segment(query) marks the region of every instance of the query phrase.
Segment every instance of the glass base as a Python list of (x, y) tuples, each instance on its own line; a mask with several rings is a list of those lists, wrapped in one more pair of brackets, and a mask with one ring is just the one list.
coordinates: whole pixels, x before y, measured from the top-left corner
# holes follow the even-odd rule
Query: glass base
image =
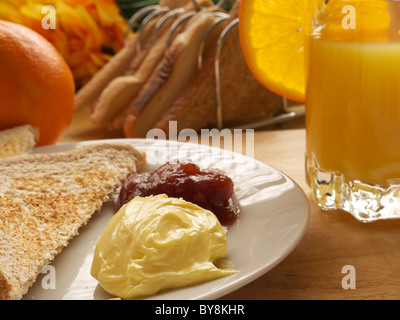
[(379, 186), (366, 184), (359, 181), (346, 182), (343, 175), (337, 173), (324, 171), (317, 166), (313, 160), (306, 158), (306, 175), (307, 181), (312, 191), (314, 199), (323, 210), (335, 210), (339, 209), (350, 213), (358, 220), (364, 222), (370, 222), (378, 220), (400, 218), (400, 184), (393, 184), (386, 188)]

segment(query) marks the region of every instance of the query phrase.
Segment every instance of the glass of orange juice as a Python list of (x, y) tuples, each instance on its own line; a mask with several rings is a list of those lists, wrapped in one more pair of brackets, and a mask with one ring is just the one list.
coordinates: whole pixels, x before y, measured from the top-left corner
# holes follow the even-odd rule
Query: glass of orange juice
[(349, 212), (361, 221), (366, 222), (400, 217), (400, 1), (392, 0), (337, 1), (333, 0), (309, 0), (310, 6), (313, 6), (310, 29), (307, 33), (307, 49), (306, 122), (306, 177), (318, 205), (324, 209), (341, 209)]

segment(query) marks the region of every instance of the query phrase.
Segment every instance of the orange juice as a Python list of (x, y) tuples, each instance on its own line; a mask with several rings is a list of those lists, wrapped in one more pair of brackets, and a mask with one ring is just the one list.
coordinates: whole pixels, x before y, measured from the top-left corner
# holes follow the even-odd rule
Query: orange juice
[(355, 180), (370, 184), (385, 186), (392, 179), (400, 179), (400, 42), (345, 42), (311, 38), (309, 43), (308, 72), (306, 102), (307, 157), (325, 171), (341, 174), (347, 182)]

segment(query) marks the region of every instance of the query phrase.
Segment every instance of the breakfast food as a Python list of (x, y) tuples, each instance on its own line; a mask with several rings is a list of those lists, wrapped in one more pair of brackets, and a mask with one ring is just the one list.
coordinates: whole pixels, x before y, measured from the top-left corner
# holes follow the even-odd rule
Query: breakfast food
[(136, 197), (118, 211), (109, 222), (97, 243), (91, 269), (91, 275), (98, 280), (101, 286), (110, 294), (123, 298), (130, 299), (154, 294), (164, 289), (180, 287), (231, 275), (238, 272), (232, 269), (220, 269), (213, 262), (225, 256), (227, 250), (227, 240), (225, 232), (213, 213), (187, 201), (162, 195), (146, 197)]
[[(130, 138), (144, 138), (150, 129), (157, 128), (164, 130), (168, 137), (169, 121), (177, 121), (178, 130), (189, 128), (199, 131), (204, 128), (212, 128), (217, 126), (217, 104), (215, 62), (218, 41), (225, 27), (238, 18), (240, 1), (236, 1), (232, 9), (228, 12), (213, 4), (212, 0), (197, 0), (199, 7), (195, 6), (193, 1), (187, 1), (179, 13), (170, 15), (178, 5), (173, 6), (165, 0), (159, 2), (159, 8), (170, 8), (166, 13), (156, 15), (142, 28), (143, 35), (140, 43), (141, 49), (133, 51), (123, 64), (119, 64), (119, 55), (111, 59), (108, 66), (104, 67), (94, 79), (77, 93), (77, 101), (91, 88), (97, 88), (91, 99), (84, 103), (76, 102), (81, 108), (91, 108), (91, 120), (95, 126), (99, 126), (118, 131)], [(238, 31), (235, 27), (226, 37), (221, 51), (219, 67), (222, 102), (222, 120), (225, 127), (237, 126), (264, 118), (271, 118), (283, 111), (282, 97), (264, 88), (254, 77), (248, 68), (241, 50)], [(95, 80), (107, 74), (100, 86)], [(177, 21), (182, 21), (180, 28), (172, 29)], [(162, 20), (162, 26), (156, 30), (155, 26)], [(189, 19), (179, 20), (185, 17)]]
[(171, 197), (183, 198), (187, 201), (192, 202), (214, 213), (222, 225), (227, 226), (232, 225), (238, 218), (240, 211), (240, 206), (235, 196), (233, 181), (221, 171), (217, 169), (213, 169), (201, 170), (197, 165), (190, 162), (183, 163), (177, 161), (166, 163), (156, 170), (151, 172), (133, 173), (127, 178), (122, 187), (117, 202), (117, 210), (136, 196), (147, 196), (159, 194), (166, 194)]
[(62, 55), (71, 69), (74, 76), (76, 87), (79, 88), (87, 82), (110, 58), (114, 53), (119, 51), (124, 43), (124, 35), (127, 23), (122, 15), (123, 11), (119, 7), (120, 0), (88, 0), (82, 1), (60, 0), (0, 0), (0, 19), (24, 25), (45, 37)]
[(39, 130), (31, 125), (23, 125), (0, 131), (0, 159), (2, 159), (27, 153), (31, 152), (31, 151), (35, 146), (37, 142), (39, 135)]
[[(226, 34), (221, 48), (219, 62), (219, 74), (223, 125), (228, 128), (238, 126), (261, 119), (271, 118), (283, 112), (282, 97), (264, 88), (262, 84), (254, 77), (248, 68), (241, 49), (240, 41), (237, 27), (233, 27), (231, 31)], [(202, 66), (197, 72), (196, 77), (189, 83), (165, 112), (159, 115), (154, 127), (161, 129), (168, 135), (169, 121), (176, 121), (178, 132), (186, 128), (191, 128), (198, 131), (204, 128), (214, 128), (218, 126), (217, 117), (217, 104), (215, 62), (215, 47), (210, 54), (204, 56)], [(230, 17), (225, 24), (232, 23), (238, 16), (240, 1), (237, 1), (229, 13)]]
[[(276, 0), (272, 1), (257, 0), (243, 1), (240, 8), (239, 31), (243, 53), (250, 69), (256, 78), (264, 85), (272, 91), (294, 101), (305, 102), (306, 79), (305, 72), (305, 60), (306, 35), (304, 31), (308, 29), (307, 23), (310, 16), (308, 11), (312, 6), (307, 1), (289, 0)], [(377, 26), (380, 22), (374, 21)]]
[(145, 155), (128, 144), (114, 144), (98, 143), (77, 148), (69, 151), (56, 153), (24, 155), (1, 160), (0, 177), (1, 182), (0, 196), (0, 299), (21, 299), (28, 289), (35, 281), (42, 268), (52, 261), (78, 232), (79, 228), (87, 223), (91, 216), (100, 209), (104, 203), (112, 199), (117, 189), (131, 172), (135, 172), (145, 160)]
[[(196, 77), (198, 70), (198, 55), (204, 38), (215, 20), (215, 16), (209, 14), (213, 12), (220, 12), (221, 10), (213, 6), (202, 10), (191, 18), (184, 30), (179, 34), (165, 51), (163, 59), (160, 63), (153, 77), (148, 80), (137, 97), (131, 101), (128, 107), (122, 115), (124, 117), (123, 128), (126, 137), (145, 137), (148, 131), (153, 128), (160, 115), (164, 113), (178, 97), (184, 88)], [(208, 35), (207, 46), (206, 51), (214, 49), (219, 35), (218, 28)]]
[(0, 102), (0, 129), (6, 129), (25, 124), (29, 124), (39, 129), (39, 138), (37, 142), (37, 146), (54, 144), (63, 136), (71, 121), (74, 110), (75, 83), (71, 71), (64, 59), (51, 43), (39, 34), (25, 26), (0, 20)]
[[(149, 33), (154, 31), (155, 26), (151, 25), (146, 26), (143, 30), (141, 45), (141, 51), (137, 53), (131, 62), (129, 67), (124, 74), (112, 80), (104, 89), (94, 105), (91, 119), (94, 124), (107, 125), (114, 126), (121, 129), (122, 121), (116, 121), (112, 124), (113, 120), (136, 98), (143, 86), (148, 80), (163, 57), (167, 43), (175, 35), (170, 35), (169, 30), (175, 21), (185, 14), (195, 9), (193, 2), (189, 1), (181, 10), (167, 18), (157, 30), (157, 41), (153, 42), (154, 39), (152, 35), (146, 35), (146, 31)], [(212, 5), (207, 1), (202, 1), (207, 5)]]
[[(103, 66), (83, 88), (78, 91), (75, 97), (75, 109), (78, 111), (87, 108), (93, 108), (99, 96), (112, 80), (120, 76), (123, 76), (128, 69), (132, 61), (138, 52), (137, 53), (138, 38), (136, 33), (128, 42), (108, 63)], [(178, 4), (173, 0), (161, 0), (159, 5), (171, 8), (173, 8)], [(153, 23), (151, 27), (155, 27)]]

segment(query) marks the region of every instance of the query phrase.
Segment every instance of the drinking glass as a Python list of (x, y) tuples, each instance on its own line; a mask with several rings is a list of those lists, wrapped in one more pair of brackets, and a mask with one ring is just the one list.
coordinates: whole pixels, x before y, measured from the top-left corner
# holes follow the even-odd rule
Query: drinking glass
[(400, 26), (400, 2), (395, 0), (367, 0), (361, 1), (309, 0), (310, 23), (306, 32), (306, 70), (307, 76), (306, 99), (306, 177), (314, 198), (320, 207), (326, 210), (339, 209), (347, 211), (360, 221), (366, 222), (400, 217)]

